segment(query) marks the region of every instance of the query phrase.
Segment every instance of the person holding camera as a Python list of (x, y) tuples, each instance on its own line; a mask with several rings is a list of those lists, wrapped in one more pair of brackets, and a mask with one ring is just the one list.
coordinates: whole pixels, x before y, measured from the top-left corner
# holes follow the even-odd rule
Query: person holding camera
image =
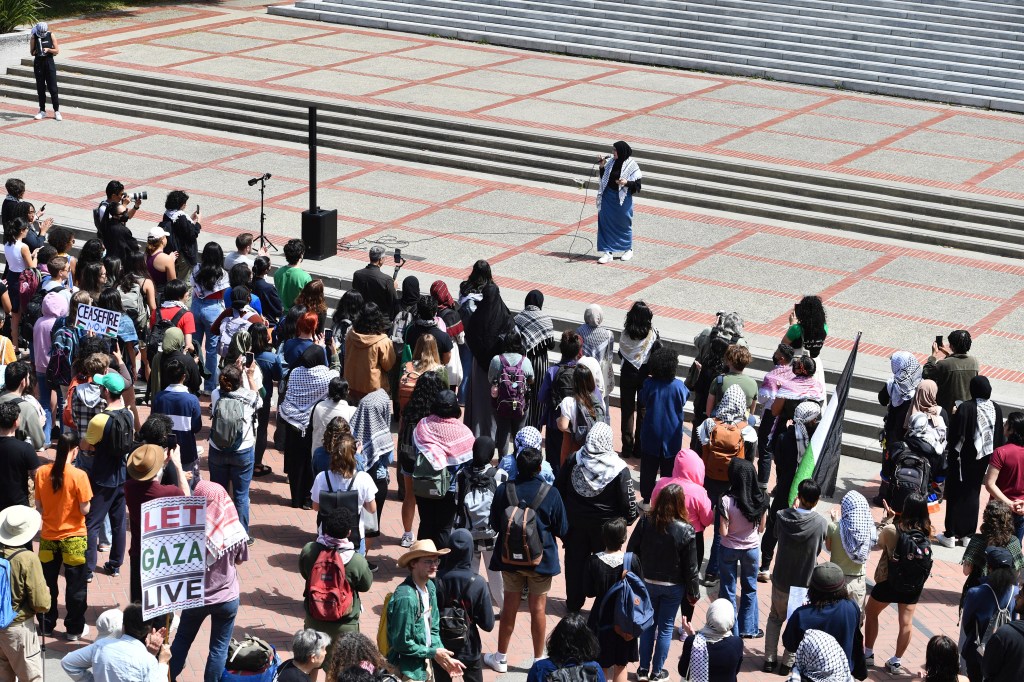
[(129, 197), (123, 184), (117, 180), (109, 180), (105, 192), (106, 196), (93, 211), (95, 227), (100, 230), (109, 206), (115, 204), (122, 204), (127, 207), (130, 201), (134, 201), (135, 205), (129, 208), (129, 218), (132, 218), (140, 207), (142, 202), (148, 198), (147, 192), (138, 192)]
[[(190, 217), (185, 212), (190, 196), (183, 191), (176, 190), (169, 193), (165, 202), (165, 211), (160, 225), (169, 236), (163, 251), (168, 254), (177, 253), (175, 264), (175, 276), (186, 283), (191, 290), (193, 271), (199, 260), (197, 241), (201, 230), (200, 218), (201, 214), (198, 204)], [(191, 308), (191, 291), (189, 291), (184, 301), (187, 308)]]
[(56, 70), (54, 56), (60, 52), (60, 48), (45, 22), (39, 22), (33, 27), (30, 42), (30, 53), (34, 58), (34, 70), (39, 106), (39, 111), (34, 117), (37, 121), (46, 118), (46, 94), (48, 90), (54, 112), (54, 118), (58, 121), (63, 120), (60, 112)]
[(115, 258), (125, 263), (129, 253), (141, 251), (140, 245), (127, 225), (127, 222), (139, 205), (137, 201), (135, 208), (129, 209), (123, 202), (115, 202), (107, 207), (100, 232), (100, 237), (106, 250), (106, 258)]

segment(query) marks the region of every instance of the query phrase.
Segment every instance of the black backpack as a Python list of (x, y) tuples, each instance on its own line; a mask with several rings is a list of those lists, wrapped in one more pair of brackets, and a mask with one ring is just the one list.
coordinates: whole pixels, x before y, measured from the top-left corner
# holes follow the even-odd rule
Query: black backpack
[(931, 544), (927, 536), (918, 529), (906, 531), (899, 531), (895, 549), (892, 557), (888, 559), (888, 582), (895, 591), (908, 593), (919, 593), (930, 574), (933, 563)]
[(184, 308), (180, 308), (171, 319), (165, 319), (158, 313), (157, 321), (150, 333), (147, 341), (147, 345), (152, 348), (156, 349), (157, 352), (162, 351), (162, 344), (166, 331), (177, 326), (178, 323), (188, 311)]
[(595, 682), (599, 679), (597, 663), (591, 662), (577, 664), (571, 663), (566, 664), (547, 674), (544, 682)]
[(550, 397), (552, 409), (556, 414), (563, 399), (572, 395), (574, 391), (574, 383), (575, 365), (569, 366), (560, 365), (556, 371), (552, 380)]
[(896, 451), (890, 491), (890, 506), (894, 511), (901, 512), (907, 497), (914, 493), (925, 495), (929, 492), (931, 476), (930, 460), (904, 446)]
[(102, 437), (104, 452), (116, 457), (120, 457), (124, 462), (133, 448), (134, 426), (134, 417), (130, 411), (126, 409), (104, 410), (108, 417)]
[(96, 208), (93, 209), (94, 224), (97, 230), (99, 230), (101, 226), (103, 217), (105, 217), (105, 211), (103, 211), (103, 215), (101, 215), (101, 209), (109, 207), (109, 201), (105, 199), (100, 201)]
[(38, 287), (30, 300), (22, 312), (19, 329), (20, 333), (23, 338), (31, 339), (33, 335), (33, 328), (42, 316), (42, 303), (45, 296), (51, 293), (58, 293), (66, 289), (62, 284), (45, 292), (42, 286)]
[[(452, 595), (444, 595), (439, 598), (441, 604), (439, 616), (439, 632), (441, 640), (446, 649), (457, 652), (461, 652), (467, 642), (470, 631), (470, 627), (473, 623), (469, 606), (457, 593)], [(474, 574), (470, 580), (469, 586), (480, 577)], [(468, 584), (463, 592), (468, 594)]]
[(522, 505), (517, 495), (515, 483), (510, 481), (505, 486), (508, 504), (503, 512), (502, 521), (502, 528), (504, 532), (501, 549), (501, 560), (507, 565), (535, 568), (543, 561), (544, 539), (536, 519), (536, 512), (552, 487), (545, 483), (540, 487), (529, 505)]

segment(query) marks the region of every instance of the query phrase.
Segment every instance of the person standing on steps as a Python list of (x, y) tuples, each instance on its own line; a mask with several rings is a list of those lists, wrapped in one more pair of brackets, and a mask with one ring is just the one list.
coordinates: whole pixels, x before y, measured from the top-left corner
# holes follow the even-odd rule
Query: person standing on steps
[(613, 146), (613, 155), (599, 157), (599, 171), (600, 181), (596, 200), (598, 211), (598, 239), (597, 250), (602, 254), (598, 260), (601, 265), (613, 260), (613, 252), (621, 252), (621, 261), (628, 261), (633, 257), (632, 242), (633, 195), (641, 191), (642, 174), (638, 165), (631, 157), (633, 151), (625, 141), (616, 141)]
[(62, 121), (62, 116), (59, 110), (59, 102), (56, 67), (54, 58), (61, 50), (45, 22), (39, 22), (33, 27), (30, 42), (30, 53), (34, 58), (34, 70), (39, 106), (39, 112), (33, 117), (37, 120), (41, 120), (46, 117), (45, 107), (47, 90), (49, 92), (55, 120)]

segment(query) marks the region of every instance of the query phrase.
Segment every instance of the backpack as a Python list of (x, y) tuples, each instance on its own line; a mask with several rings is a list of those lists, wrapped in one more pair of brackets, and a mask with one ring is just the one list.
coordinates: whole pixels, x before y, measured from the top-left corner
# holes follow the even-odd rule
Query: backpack
[(574, 426), (571, 434), (577, 444), (582, 446), (586, 441), (587, 435), (595, 423), (606, 420), (605, 410), (603, 401), (596, 400), (596, 395), (592, 397), (595, 413), (593, 417), (577, 402), (575, 408), (576, 413), (575, 416)]
[(27, 268), (19, 274), (18, 285), (18, 295), (21, 310), (25, 310), (28, 306), (41, 284), (42, 278), (41, 271), (37, 268)]
[(43, 317), (42, 305), (44, 297), (51, 293), (58, 293), (64, 290), (64, 285), (59, 285), (49, 291), (45, 291), (41, 286), (36, 289), (28, 303), (22, 307), (22, 313), (19, 328), (21, 335), (27, 339), (31, 339), (33, 334), (33, 327)]
[(255, 321), (260, 321), (249, 319), (253, 317), (260, 317), (256, 311), (248, 306), (242, 310), (242, 314), (236, 317), (232, 314), (223, 321), (220, 328), (220, 334), (218, 346), (218, 352), (221, 358), (227, 357), (234, 335), (241, 331), (247, 331)]
[(447, 466), (443, 466), (440, 470), (435, 469), (432, 462), (421, 452), (417, 452), (412, 478), (414, 496), (429, 499), (440, 499), (447, 494), (451, 486), (451, 474)]
[(62, 326), (58, 329), (55, 323), (54, 329), (51, 330), (51, 351), (46, 370), (47, 383), (52, 387), (59, 386), (69, 386), (74, 376), (73, 363), (76, 353), (79, 340), (79, 333), (74, 327)]
[(1005, 608), (1000, 604), (997, 596), (994, 590), (990, 585), (986, 584), (995, 601), (996, 611), (990, 619), (987, 627), (984, 633), (980, 633), (976, 630), (974, 643), (979, 657), (983, 657), (988, 642), (998, 629), (1012, 621), (1011, 609), (1014, 599), (1014, 589), (1011, 585), (1010, 593)]
[(17, 606), (13, 603), (12, 580), (12, 569), (10, 561), (19, 554), (28, 550), (22, 548), (15, 551), (7, 558), (0, 556), (0, 629), (7, 629), (18, 615)]
[(140, 339), (144, 339), (146, 330), (148, 329), (150, 316), (148, 306), (142, 291), (141, 283), (135, 282), (128, 292), (123, 291), (119, 286), (117, 290), (120, 296), (124, 312), (133, 322), (137, 333)]
[(406, 362), (404, 366), (399, 385), (398, 396), (400, 408), (404, 409), (411, 398), (414, 389), (421, 373), (416, 371), (413, 362)]
[(526, 356), (522, 356), (516, 365), (510, 365), (505, 356), (500, 354), (501, 371), (498, 378), (496, 388), (496, 395), (493, 399), (494, 409), (496, 416), (520, 418), (525, 414), (526, 406), (526, 381), (525, 374), (522, 368)]
[(407, 309), (402, 309), (396, 315), (392, 323), (390, 334), (391, 341), (401, 346), (405, 346), (405, 333), (408, 326), (412, 324), (414, 320), (412, 311)]
[(377, 647), (383, 657), (387, 657), (390, 651), (390, 646), (387, 634), (388, 630), (389, 614), (389, 606), (394, 592), (387, 592), (382, 603), (382, 608), (379, 621), (376, 641)]
[(212, 416), (211, 430), (209, 438), (212, 445), (221, 452), (236, 452), (240, 449), (244, 434), (246, 423), (244, 411), (244, 403), (238, 398), (228, 394), (219, 397)]
[(243, 640), (231, 639), (228, 648), (228, 657), (224, 668), (229, 672), (242, 673), (255, 673), (267, 670), (275, 660), (275, 651), (273, 647), (261, 638), (251, 635), (246, 635)]
[(622, 576), (606, 593), (600, 604), (600, 612), (603, 617), (605, 607), (611, 606), (614, 610), (611, 622), (602, 626), (602, 630), (612, 629), (626, 641), (632, 641), (653, 624), (654, 618), (654, 609), (645, 583), (629, 569), (634, 554), (628, 551), (624, 555)]
[(560, 667), (546, 675), (545, 682), (595, 682), (599, 679), (597, 664), (592, 662), (572, 664)]
[(179, 322), (188, 311), (184, 308), (179, 308), (177, 312), (169, 319), (164, 319), (160, 313), (157, 314), (157, 320), (149, 334), (147, 345), (151, 348), (158, 352), (162, 351), (162, 344), (166, 331), (177, 326)]
[(931, 545), (927, 536), (917, 529), (908, 531), (900, 531), (892, 558), (888, 558), (888, 581), (894, 589), (900, 592), (917, 593), (922, 589), (931, 572), (933, 561)]
[[(335, 491), (332, 485), (329, 471), (324, 473), (327, 488), (327, 492), (321, 491), (318, 502), (320, 507), (317, 518), (317, 527), (322, 522), (322, 515), (336, 508), (346, 508), (350, 510), (356, 519), (360, 518), (361, 508), (358, 491), (352, 490), (356, 473), (349, 481), (348, 487), (344, 490)], [(358, 523), (351, 530), (349, 538), (357, 547), (362, 539)]]
[(552, 487), (545, 483), (541, 485), (532, 502), (527, 506), (523, 506), (517, 496), (515, 482), (508, 482), (505, 489), (508, 499), (508, 505), (503, 512), (502, 521), (504, 537), (501, 549), (502, 563), (513, 566), (536, 567), (543, 560), (544, 540), (536, 518), (536, 512)]
[(100, 210), (109, 206), (109, 201), (105, 199), (100, 201), (96, 208), (93, 209), (93, 214), (94, 224), (97, 230), (100, 229), (103, 217), (105, 217), (105, 211)]
[(927, 458), (912, 451), (908, 448), (903, 448), (896, 456), (894, 463), (894, 471), (890, 488), (890, 505), (894, 511), (902, 511), (906, 499), (913, 493), (927, 495), (930, 484), (930, 464)]
[(103, 410), (103, 413), (109, 416), (104, 428), (101, 441), (104, 445), (104, 452), (115, 457), (119, 457), (122, 464), (126, 461), (128, 454), (132, 451), (134, 443), (134, 415), (126, 409)]
[(727, 424), (716, 418), (714, 427), (711, 432), (709, 442), (703, 446), (703, 458), (706, 469), (706, 477), (713, 480), (725, 482), (729, 480), (728, 475), (729, 464), (734, 457), (743, 457), (744, 445), (742, 433), (747, 424), (746, 420), (732, 424)]
[(557, 413), (560, 404), (563, 399), (572, 395), (574, 391), (574, 381), (575, 365), (570, 366), (559, 366), (554, 375), (552, 380), (550, 397), (553, 411)]
[(465, 479), (466, 483), (466, 490), (462, 504), (457, 513), (455, 527), (469, 530), (475, 541), (493, 541), (497, 534), (490, 526), (489, 517), (494, 497), (499, 483), (498, 479), (499, 475), (507, 479), (507, 473), (488, 464), (488, 468), (481, 472), (471, 470), (467, 472)]
[[(439, 613), (439, 630), (440, 638), (446, 649), (458, 652), (462, 650), (469, 636), (471, 626), (473, 622), (470, 614), (470, 610), (465, 602), (456, 595), (445, 599)], [(480, 577), (474, 574), (470, 579), (470, 585)]]
[(306, 587), (306, 597), (309, 616), (320, 621), (337, 622), (350, 612), (354, 601), (352, 586), (347, 579), (345, 566), (340, 553), (334, 548), (326, 548), (321, 551), (313, 565)]

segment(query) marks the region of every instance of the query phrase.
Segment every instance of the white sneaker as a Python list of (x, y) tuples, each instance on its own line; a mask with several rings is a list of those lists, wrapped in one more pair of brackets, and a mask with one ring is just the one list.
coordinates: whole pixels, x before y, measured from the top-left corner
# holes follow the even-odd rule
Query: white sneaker
[(935, 539), (937, 543), (943, 547), (947, 548), (951, 548), (955, 547), (956, 543), (955, 538), (947, 537), (942, 533), (937, 534)]
[(486, 666), (499, 673), (507, 673), (508, 668), (507, 659), (503, 661), (498, 659), (498, 653), (489, 653), (483, 655), (483, 662)]
[(612, 260), (612, 254), (609, 252), (605, 252), (598, 260), (598, 264), (606, 264)]
[(622, 254), (621, 259), (624, 262), (631, 260), (633, 256), (633, 250), (631, 249), (626, 251)]
[(197, 456), (201, 456), (204, 454), (205, 450), (202, 446), (197, 446), (196, 448), (197, 452)]
[(89, 633), (89, 627), (86, 623), (83, 627), (83, 631), (79, 634), (67, 634), (65, 638), (69, 641), (77, 641), (82, 638), (87, 637)]
[(60, 112), (56, 111), (55, 113), (54, 111), (54, 116), (55, 120), (59, 121), (63, 121), (62, 116)]
[(44, 111), (39, 111), (34, 117), (35, 120), (40, 120), (44, 119), (46, 115)]
[(410, 547), (414, 540), (412, 532), (407, 532), (403, 534), (400, 543), (402, 548), (406, 548)]

